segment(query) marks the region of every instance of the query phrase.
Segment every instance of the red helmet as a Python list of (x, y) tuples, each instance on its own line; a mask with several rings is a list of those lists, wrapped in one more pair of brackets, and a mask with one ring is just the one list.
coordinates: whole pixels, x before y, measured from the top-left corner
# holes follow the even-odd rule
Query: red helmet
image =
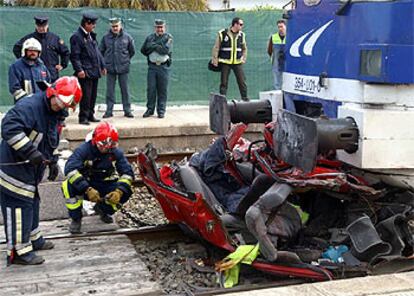
[(75, 109), (77, 104), (79, 103), (82, 97), (82, 90), (77, 78), (75, 77), (64, 76), (60, 78), (47, 88), (46, 93), (47, 97), (50, 98), (54, 96), (59, 100), (57, 101), (66, 107), (70, 107)]
[(95, 128), (93, 132), (92, 139), (92, 144), (102, 148), (110, 149), (115, 148), (118, 144), (118, 138), (119, 140), (118, 132), (115, 127), (111, 124), (107, 122), (100, 122)]

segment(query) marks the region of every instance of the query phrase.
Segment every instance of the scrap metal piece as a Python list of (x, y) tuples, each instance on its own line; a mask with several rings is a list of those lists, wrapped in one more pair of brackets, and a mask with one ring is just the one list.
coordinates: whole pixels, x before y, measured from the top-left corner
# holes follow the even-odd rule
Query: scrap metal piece
[(306, 172), (312, 171), (316, 165), (318, 149), (317, 126), (316, 121), (304, 116), (293, 113), (286, 110), (280, 110), (277, 115), (277, 124), (275, 127), (273, 138), (274, 150), (276, 156), (286, 162)]
[(265, 100), (251, 101), (248, 102), (244, 101), (237, 101), (233, 100), (229, 105), (229, 110), (232, 123), (237, 123), (241, 122), (246, 124), (251, 123), (267, 123), (272, 121), (272, 106), (269, 100)]
[(401, 256), (402, 252), (406, 245), (405, 245), (403, 237), (402, 229), (406, 223), (406, 220), (403, 214), (397, 214), (384, 220), (377, 224), (376, 228), (382, 240), (383, 240), (391, 244), (392, 248), (392, 252), (388, 255)]
[(378, 259), (382, 259), (384, 260), (380, 262), (372, 266), (371, 265), (370, 272), (374, 275), (379, 275), (384, 274), (404, 272), (413, 271), (414, 269), (414, 256), (409, 257), (391, 256), (387, 256), (382, 258), (378, 258)]
[(230, 118), (230, 114), (228, 106), (226, 97), (222, 95), (212, 93), (210, 96), (209, 112), (210, 120), (210, 129), (214, 132), (220, 135), (224, 135), (230, 128), (231, 121)]
[(343, 149), (349, 153), (355, 153), (358, 149), (358, 141), (359, 133), (358, 128), (354, 119), (350, 117), (338, 119), (314, 119), (284, 110), (279, 110), (277, 117), (277, 124), (275, 128), (273, 137), (274, 151), (277, 157), (286, 162), (306, 172), (310, 172), (315, 168), (318, 154), (324, 152), (331, 150)]
[(236, 101), (234, 100), (228, 103), (226, 97), (222, 95), (211, 93), (210, 98), (209, 112), (210, 118), (210, 129), (218, 134), (223, 135), (230, 129), (231, 123), (242, 123), (246, 124), (253, 123), (267, 123), (272, 121), (272, 106), (269, 100), (265, 100), (251, 101), (247, 102), (243, 101)]
[(355, 153), (358, 149), (358, 145), (359, 131), (356, 123), (354, 119), (350, 117), (344, 118), (332, 119), (322, 118), (316, 120), (317, 125), (318, 141), (318, 152), (325, 152), (334, 149), (343, 149), (349, 153)]
[(378, 257), (390, 254), (392, 248), (390, 244), (383, 241), (379, 236), (376, 230), (369, 217), (365, 213), (362, 216), (354, 221), (349, 225), (348, 224), (347, 230), (350, 236), (352, 244), (352, 248), (351, 251), (353, 255), (361, 261), (370, 262), (374, 261)]

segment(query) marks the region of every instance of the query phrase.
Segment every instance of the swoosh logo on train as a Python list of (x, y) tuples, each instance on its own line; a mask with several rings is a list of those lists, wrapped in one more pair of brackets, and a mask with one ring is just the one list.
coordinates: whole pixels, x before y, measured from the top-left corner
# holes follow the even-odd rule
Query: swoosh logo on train
[(289, 52), (292, 57), (301, 57), (300, 51), (299, 50), (301, 45), (306, 38), (310, 35), (311, 35), (304, 45), (303, 50), (303, 54), (307, 56), (312, 56), (313, 52), (313, 49), (316, 43), (322, 34), (333, 21), (333, 19), (325, 24), (315, 31), (315, 29), (313, 29), (309, 31), (301, 36), (296, 40), (293, 43), (289, 50)]

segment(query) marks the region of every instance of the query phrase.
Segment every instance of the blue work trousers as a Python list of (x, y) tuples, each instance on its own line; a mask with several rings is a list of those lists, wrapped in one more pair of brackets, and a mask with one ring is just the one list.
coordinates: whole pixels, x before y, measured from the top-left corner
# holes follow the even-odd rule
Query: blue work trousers
[(158, 115), (164, 115), (166, 111), (166, 107), (168, 94), (168, 85), (170, 68), (166, 65), (161, 65), (149, 64), (147, 78), (147, 108), (152, 114), (156, 108)]
[(279, 70), (279, 66), (277, 62), (274, 62), (276, 63), (272, 65), (273, 82), (273, 86), (274, 90), (280, 90), (282, 86), (282, 71)]
[(35, 248), (41, 247), (45, 241), (39, 227), (39, 211), (40, 199), (37, 193), (32, 201), (22, 199), (11, 196), (3, 192), (0, 192), (0, 203), (4, 222), (7, 245), (7, 253), (9, 257), (14, 249), (19, 257), (32, 251), (34, 246)]
[(107, 107), (106, 114), (112, 115), (113, 107), (116, 102), (115, 95), (115, 86), (117, 78), (118, 78), (119, 85), (121, 93), (124, 113), (127, 114), (131, 112), (131, 107), (129, 94), (128, 87), (128, 73), (119, 74), (109, 73), (107, 75), (107, 80), (106, 103)]

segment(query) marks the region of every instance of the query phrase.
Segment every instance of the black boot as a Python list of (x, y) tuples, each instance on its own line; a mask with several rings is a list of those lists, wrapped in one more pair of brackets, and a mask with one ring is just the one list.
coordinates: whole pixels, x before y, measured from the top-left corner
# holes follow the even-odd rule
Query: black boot
[(72, 234), (80, 234), (81, 232), (81, 219), (77, 220), (72, 219), (69, 227), (69, 232)]
[(34, 252), (30, 252), (20, 256), (16, 255), (13, 259), (8, 258), (8, 262), (9, 264), (28, 265), (37, 265), (41, 264), (45, 261), (43, 257), (41, 256), (37, 256)]
[(143, 115), (144, 118), (146, 118), (151, 116), (155, 113), (153, 112), (155, 111), (147, 110), (146, 111)]
[(53, 249), (55, 245), (50, 241), (49, 240), (45, 240), (43, 244), (39, 247), (37, 246), (33, 246), (33, 250), (35, 251), (42, 250), (48, 250)]
[(88, 122), (100, 122), (100, 120), (93, 116), (92, 116), (91, 117), (90, 116), (88, 120), (90, 121)]
[(96, 213), (100, 216), (101, 221), (102, 221), (107, 224), (113, 223), (113, 218), (109, 215), (104, 212), (99, 206), (98, 204), (95, 204), (94, 208), (93, 208)]

